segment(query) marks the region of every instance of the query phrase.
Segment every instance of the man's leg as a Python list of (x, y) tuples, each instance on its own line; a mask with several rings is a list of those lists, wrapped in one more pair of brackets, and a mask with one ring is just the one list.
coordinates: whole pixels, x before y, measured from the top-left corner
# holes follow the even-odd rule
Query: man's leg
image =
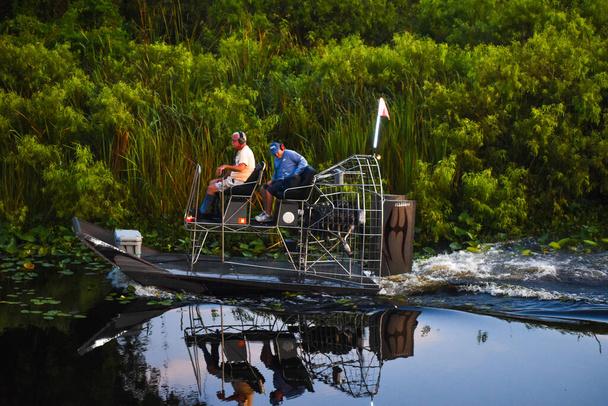
[(216, 183), (219, 181), (216, 178), (209, 183), (206, 193), (206, 195), (199, 209), (199, 215), (207, 215), (211, 214), (211, 209), (215, 201), (218, 190)]
[(255, 217), (256, 221), (264, 223), (272, 221), (272, 209), (273, 197), (268, 189), (270, 183), (267, 183), (262, 187), (260, 191), (263, 209), (262, 213), (261, 213)]
[(271, 193), (269, 192), (267, 188), (263, 188), (263, 200), (264, 212), (271, 216), (272, 215), (273, 197)]

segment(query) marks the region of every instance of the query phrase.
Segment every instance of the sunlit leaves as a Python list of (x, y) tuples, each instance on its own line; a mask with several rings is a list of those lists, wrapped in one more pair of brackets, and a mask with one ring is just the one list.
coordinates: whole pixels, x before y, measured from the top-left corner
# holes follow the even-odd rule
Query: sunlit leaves
[(419, 201), (420, 213), (422, 220), (426, 226), (424, 230), (425, 234), (423, 238), (427, 238), (436, 241), (449, 238), (450, 232), (450, 218), (452, 211), (452, 204), (450, 200), (455, 179), (456, 167), (455, 155), (448, 158), (448, 159), (440, 161), (436, 166), (432, 167), (425, 163), (418, 161), (416, 170), (418, 174), (415, 184), (416, 193), (414, 197)]
[(28, 96), (46, 86), (60, 82), (70, 77), (79, 70), (75, 60), (67, 45), (60, 45), (53, 49), (47, 49), (42, 43), (31, 43), (20, 46), (13, 44), (9, 37), (0, 36), (0, 83), (4, 89)]
[[(257, 158), (267, 157), (266, 144), (275, 136), (306, 155), (319, 169), (348, 155), (368, 151), (373, 106), (378, 96), (387, 98), (392, 119), (383, 129), (380, 150), (387, 191), (418, 197), (420, 238), (431, 240), (457, 240), (462, 245), (468, 238), (501, 233), (513, 236), (531, 226), (576, 224), (584, 206), (598, 207), (608, 194), (608, 135), (606, 101), (608, 74), (605, 3), (591, 0), (569, 3), (531, 0), (438, 0), (375, 2), (353, 1), (236, 1), (204, 3), (138, 2), (122, 8), (112, 1), (89, 2), (77, 1), (63, 5), (62, 12), (33, 10), (34, 1), (13, 10), (29, 14), (2, 21), (0, 45), (0, 132), (7, 135), (0, 140), (0, 216), (20, 224), (34, 217), (50, 219), (76, 211), (95, 217), (118, 218), (117, 206), (147, 213), (147, 217), (174, 216), (187, 199), (191, 161), (203, 162), (203, 175), (207, 178), (218, 164), (233, 159), (227, 136), (236, 129), (246, 131)], [(74, 150), (75, 145), (89, 145), (92, 157), (88, 162)], [(42, 189), (55, 196), (49, 200), (41, 198)]]
[(122, 188), (116, 181), (103, 162), (94, 160), (89, 148), (79, 145), (75, 145), (75, 160), (67, 166), (53, 164), (44, 170), (43, 177), (45, 184), (44, 190), (58, 215), (66, 219), (74, 215), (86, 218), (110, 218), (116, 220), (120, 219), (124, 214), (123, 209), (120, 203), (122, 199), (120, 195)]

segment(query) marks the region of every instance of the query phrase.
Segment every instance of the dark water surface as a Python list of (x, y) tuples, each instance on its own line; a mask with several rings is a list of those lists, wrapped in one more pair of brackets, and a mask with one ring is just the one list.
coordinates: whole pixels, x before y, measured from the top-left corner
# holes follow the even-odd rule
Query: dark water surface
[(0, 397), (2, 405), (240, 404), (271, 404), (282, 399), (284, 405), (330, 404), (334, 405), (461, 404), (605, 404), (608, 397), (608, 275), (606, 254), (521, 256), (504, 247), (496, 246), (481, 254), (459, 253), (416, 262), (413, 274), (383, 281), (387, 296), (378, 299), (286, 296), (279, 298), (247, 298), (224, 300), (178, 296), (131, 284), (116, 273), (106, 278), (109, 269), (85, 264), (36, 264), (4, 258), (0, 264), (0, 353), (2, 357)]

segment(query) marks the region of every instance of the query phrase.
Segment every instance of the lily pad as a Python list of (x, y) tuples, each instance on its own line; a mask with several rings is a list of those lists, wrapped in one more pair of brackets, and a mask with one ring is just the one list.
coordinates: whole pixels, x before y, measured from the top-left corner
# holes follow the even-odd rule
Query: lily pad
[(5, 252), (9, 254), (9, 255), (13, 255), (17, 253), (18, 251), (18, 250), (15, 238), (12, 238), (10, 243), (6, 246), (4, 248)]
[(152, 305), (169, 306), (173, 304), (173, 303), (171, 299), (164, 299), (166, 300), (159, 301), (155, 300), (151, 300), (147, 302), (147, 305)]
[(53, 298), (33, 298), (29, 301), (33, 304), (37, 306), (45, 305), (47, 304), (56, 305), (61, 303), (61, 301)]
[(436, 255), (436, 251), (433, 248), (429, 247), (425, 247), (421, 250), (427, 255)]
[(50, 316), (54, 317), (60, 314), (61, 312), (58, 310), (50, 310), (46, 312), (45, 311), (44, 316)]
[(18, 237), (22, 240), (28, 242), (33, 243), (37, 240), (36, 239), (34, 235), (30, 233), (25, 233), (27, 234), (19, 234)]
[(23, 268), (28, 269), (26, 270), (31, 270), (35, 269), (35, 264), (31, 262), (28, 261), (23, 264)]
[(450, 249), (452, 249), (454, 251), (460, 250), (462, 249), (462, 245), (460, 243), (456, 242), (453, 242), (449, 244)]

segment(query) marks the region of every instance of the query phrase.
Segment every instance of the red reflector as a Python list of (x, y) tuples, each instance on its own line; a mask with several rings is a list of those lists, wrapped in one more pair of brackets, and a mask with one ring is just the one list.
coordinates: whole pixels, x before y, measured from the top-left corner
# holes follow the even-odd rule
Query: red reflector
[(193, 216), (189, 215), (185, 218), (186, 223), (187, 222), (191, 222), (195, 221), (195, 218)]
[(240, 224), (247, 224), (247, 218), (243, 217), (239, 217), (237, 221), (239, 225)]

